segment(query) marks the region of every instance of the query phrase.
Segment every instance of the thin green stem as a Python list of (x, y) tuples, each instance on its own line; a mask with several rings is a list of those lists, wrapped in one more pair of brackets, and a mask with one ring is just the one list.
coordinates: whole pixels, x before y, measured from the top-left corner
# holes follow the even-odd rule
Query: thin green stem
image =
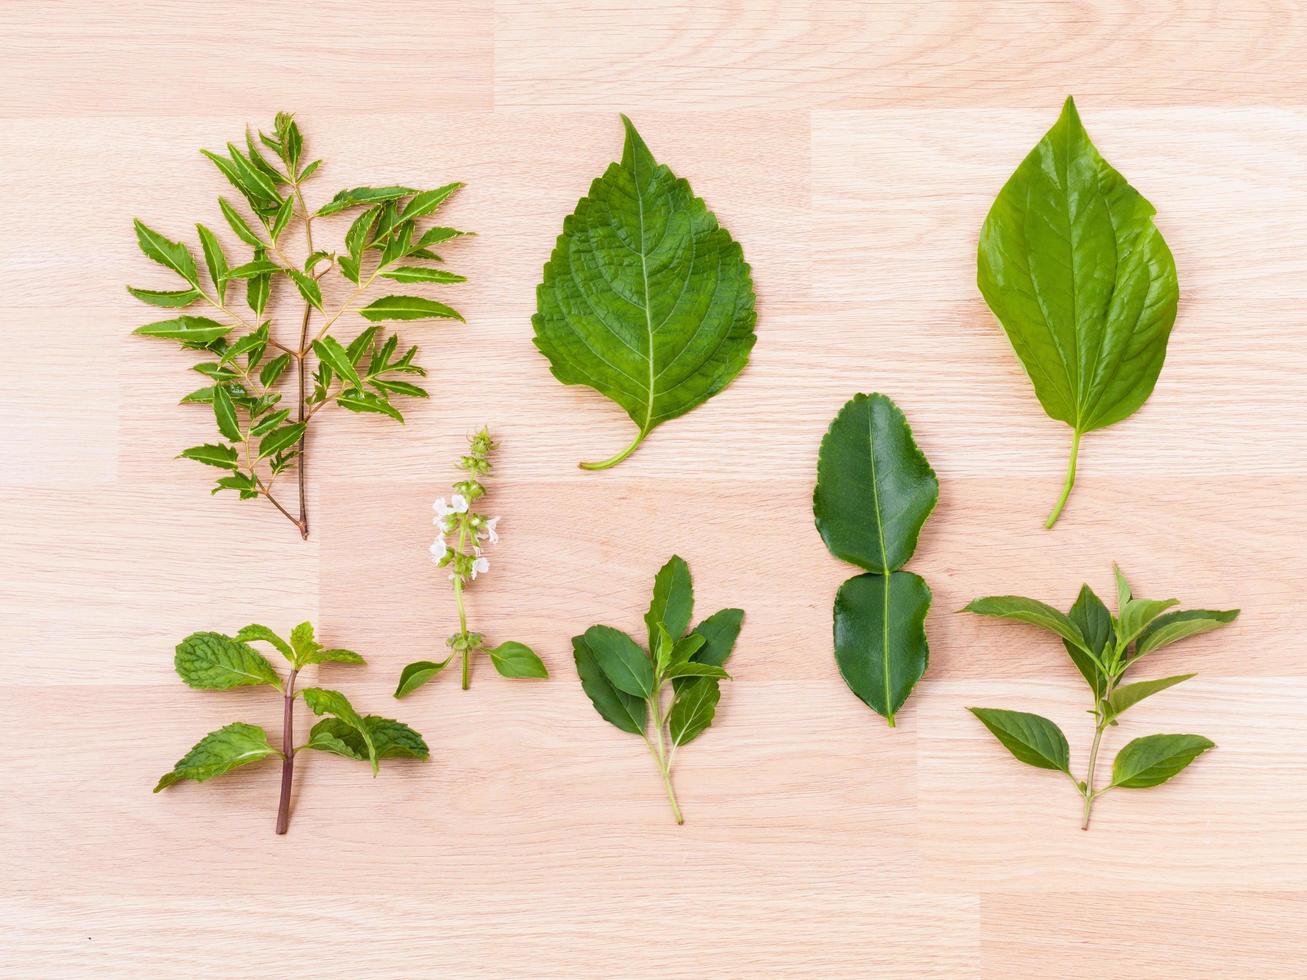
[(1094, 800), (1102, 793), (1095, 791), (1095, 780), (1097, 760), (1104, 732), (1110, 721), (1107, 711), (1102, 704), (1110, 697), (1115, 686), (1115, 679), (1110, 677), (1106, 681), (1102, 699), (1096, 699), (1094, 715), (1096, 720), (1095, 734), (1091, 745), (1086, 778), (1082, 792), (1085, 800), (1082, 815), (1082, 830), (1088, 830)]
[(613, 467), (628, 457), (643, 442), (649, 431), (642, 428), (638, 433), (634, 441), (618, 454), (602, 462), (582, 462), (578, 464), (580, 468), (592, 471), (604, 470)]
[(656, 744), (646, 739), (658, 767), (676, 823), (682, 826), (684, 819), (672, 783), (670, 773), (671, 765), (663, 734), (665, 720), (661, 704), (661, 687), (648, 700), (652, 715), (653, 725), (656, 737)]
[(1051, 529), (1057, 522), (1073, 488), (1075, 481), (1079, 446), (1082, 434), (1079, 429), (1074, 429), (1072, 445), (1067, 471), (1061, 496), (1044, 525), (1046, 529)]
[[(468, 690), (470, 682), (470, 652), (466, 646), (468, 634), (467, 623), (463, 594), (463, 583), (461, 577), (456, 570), (454, 578), (454, 592), (459, 619), (460, 631), (460, 636), (463, 642), (462, 657), (462, 690)], [(467, 531), (461, 514), (457, 547), (457, 551), (462, 554), (466, 543)]]

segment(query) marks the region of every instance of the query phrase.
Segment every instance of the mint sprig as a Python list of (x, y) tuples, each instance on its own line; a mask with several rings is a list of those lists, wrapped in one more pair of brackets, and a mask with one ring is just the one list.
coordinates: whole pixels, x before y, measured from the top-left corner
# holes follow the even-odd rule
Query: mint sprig
[[(227, 690), (235, 687), (267, 685), (280, 692), (283, 703), (283, 748), (274, 748), (264, 728), (243, 722), (232, 723), (206, 735), (159, 780), (154, 793), (186, 780), (201, 782), (275, 755), (283, 761), (276, 834), (287, 833), (295, 755), (303, 749), (313, 749), (369, 763), (376, 776), (380, 760), (389, 757), (430, 758), (423, 736), (403, 723), (373, 715), (360, 715), (342, 692), (321, 688), (295, 689), (297, 677), (308, 666), (327, 663), (362, 664), (364, 658), (350, 650), (323, 647), (316, 639), (313, 626), (306, 621), (293, 628), (288, 641), (264, 625), (250, 624), (231, 637), (217, 632), (194, 632), (177, 646), (174, 664), (179, 676), (189, 687), (206, 690)], [(315, 714), (327, 716), (313, 726), (307, 742), (294, 748), (294, 704), (300, 696)], [(263, 655), (250, 646), (250, 641), (267, 643), (287, 660), (291, 668), (284, 679)]]

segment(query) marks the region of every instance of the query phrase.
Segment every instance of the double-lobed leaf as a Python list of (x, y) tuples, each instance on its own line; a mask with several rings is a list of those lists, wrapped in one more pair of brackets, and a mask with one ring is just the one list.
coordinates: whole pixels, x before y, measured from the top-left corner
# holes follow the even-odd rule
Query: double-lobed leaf
[(581, 464), (585, 469), (607, 468), (627, 457), (655, 427), (696, 407), (728, 385), (745, 366), (755, 340), (754, 295), (750, 271), (740, 248), (685, 181), (657, 162), (629, 119), (624, 116), (625, 136), (622, 162), (611, 164), (567, 218), (537, 290), (537, 311), (532, 320), (536, 346), (548, 360), (553, 374), (562, 384), (589, 386), (621, 405), (639, 429), (629, 448), (603, 463)]
[(244, 642), (216, 632), (196, 632), (185, 638), (176, 648), (174, 663), (177, 673), (188, 686), (199, 689), (222, 690), (243, 686), (267, 684), (280, 689), (281, 685), (280, 677), (268, 661)]
[[(1174, 258), (1152, 220), (1156, 210), (1101, 157), (1085, 130), (1071, 98), (1067, 99), (1059, 118), (1001, 189), (979, 233), (977, 285), (1020, 359), (1045, 413), (1073, 428), (1076, 437), (1123, 420), (1139, 408), (1151, 394), (1161, 369), (1179, 301)], [(1061, 503), (1048, 520), (1051, 527), (1060, 512)], [(1066, 489), (1074, 477), (1074, 455)]]
[(835, 658), (845, 682), (860, 699), (894, 726), (895, 715), (927, 668), (929, 654), (924, 625), (932, 594), (922, 578), (899, 569), (912, 557), (921, 529), (938, 501), (938, 481), (898, 407), (886, 395), (857, 394), (845, 404), (827, 430), (820, 447), (812, 510), (818, 530), (832, 555), (868, 571), (845, 582), (837, 594), (833, 611)]
[(206, 735), (177, 762), (171, 771), (161, 777), (154, 789), (155, 794), (173, 784), (187, 780), (202, 782), (229, 772), (233, 769), (281, 754), (269, 744), (267, 733), (261, 727), (244, 723), (232, 723)]

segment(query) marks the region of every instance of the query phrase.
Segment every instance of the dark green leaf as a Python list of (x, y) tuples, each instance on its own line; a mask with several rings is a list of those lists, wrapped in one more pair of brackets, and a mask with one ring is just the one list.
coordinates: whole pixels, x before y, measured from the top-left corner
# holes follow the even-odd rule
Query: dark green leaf
[(584, 468), (607, 468), (629, 455), (657, 425), (690, 411), (727, 386), (743, 369), (755, 340), (754, 296), (750, 271), (737, 244), (685, 182), (656, 161), (628, 118), (623, 117), (626, 133), (622, 162), (609, 166), (566, 220), (537, 291), (538, 312), (533, 316), (535, 343), (549, 361), (554, 376), (565, 385), (588, 385), (621, 405), (639, 429), (633, 444), (613, 458)]
[(144, 254), (156, 262), (174, 271), (193, 286), (198, 286), (198, 275), (194, 260), (185, 245), (168, 239), (144, 225), (140, 220), (134, 218), (134, 226), (139, 246)]
[(359, 187), (341, 191), (316, 213), (320, 216), (330, 215), (353, 207), (373, 204), (405, 197), (417, 193), (411, 188), (391, 186), (378, 188), (368, 187)]
[[(405, 724), (369, 714), (362, 719), (374, 744), (377, 759), (392, 757), (429, 758), (429, 749), (421, 735)], [(364, 761), (368, 758), (367, 746), (358, 730), (337, 718), (326, 718), (314, 725), (310, 733), (308, 747), (336, 754), (349, 759)]]
[(686, 683), (678, 689), (669, 716), (669, 730), (673, 745), (680, 746), (694, 740), (712, 723), (720, 696), (720, 688), (717, 680), (702, 678)]
[(312, 342), (312, 349), (319, 359), (328, 365), (335, 374), (350, 388), (362, 389), (362, 382), (347, 352), (334, 337), (329, 335)]
[(1188, 637), (1214, 630), (1234, 621), (1239, 613), (1239, 609), (1231, 610), (1190, 610), (1167, 613), (1152, 620), (1139, 636), (1136, 643), (1136, 658)]
[(132, 296), (156, 307), (171, 308), (183, 308), (190, 305), (200, 298), (201, 294), (198, 289), (190, 289), (175, 291), (146, 290), (128, 286), (127, 289)]
[(735, 608), (726, 608), (718, 611), (695, 627), (693, 633), (704, 637), (706, 643), (691, 657), (694, 661), (723, 667), (729, 658), (740, 632), (745, 611)]
[(205, 444), (184, 450), (178, 457), (201, 462), (213, 466), (225, 469), (234, 470), (238, 469), (237, 458), (237, 452), (235, 448), (220, 444)]
[(1063, 639), (1064, 646), (1073, 663), (1094, 691), (1095, 701), (1101, 698), (1106, 688), (1106, 679), (1099, 665), (1105, 663), (1105, 652), (1115, 644), (1115, 637), (1112, 617), (1106, 606), (1086, 583), (1082, 588), (1075, 602), (1069, 611), (1068, 618), (1080, 632), (1084, 640), (1087, 651), (1069, 640)]
[(885, 718), (892, 728), (895, 724), (895, 715), (927, 668), (929, 651), (925, 631), (925, 618), (931, 602), (931, 591), (922, 579), (911, 572), (896, 571), (887, 576), (869, 573), (850, 578), (839, 589), (834, 602), (834, 633), (835, 659), (846, 684), (866, 704)]
[[(1021, 360), (1047, 415), (1072, 427), (1075, 438), (1127, 418), (1150, 396), (1162, 366), (1179, 299), (1173, 256), (1152, 220), (1156, 209), (1099, 155), (1082, 125), (1072, 99), (1068, 98), (1059, 119), (1021, 164), (997, 196), (981, 231), (978, 254), (978, 286)], [(1048, 520), (1051, 527), (1061, 509), (1061, 502)], [(1067, 489), (1074, 475), (1074, 456)]]
[(1166, 782), (1188, 766), (1193, 760), (1206, 751), (1215, 747), (1215, 743), (1205, 737), (1189, 734), (1159, 734), (1135, 739), (1122, 748), (1114, 761), (1112, 786), (1126, 788), (1147, 788)]
[(266, 416), (253, 426), (250, 432), (251, 436), (261, 436), (275, 428), (283, 422), (290, 416), (290, 409), (283, 409)]
[(206, 735), (178, 762), (170, 772), (161, 777), (154, 789), (155, 793), (176, 783), (187, 780), (201, 782), (226, 773), (238, 767), (280, 754), (270, 746), (266, 732), (258, 726), (242, 723), (233, 723)]
[(627, 694), (613, 685), (599, 665), (597, 658), (588, 645), (584, 636), (575, 636), (572, 640), (576, 665), (583, 689), (600, 715), (606, 720), (623, 731), (634, 734), (643, 734), (647, 725), (648, 715), (648, 704), (643, 698)]
[(1065, 736), (1057, 725), (1045, 718), (1034, 714), (997, 709), (968, 708), (1018, 760), (1035, 767), (1069, 773), (1069, 747)]
[(1192, 673), (1154, 680), (1131, 683), (1115, 689), (1107, 701), (1110, 717), (1115, 718), (1140, 701), (1152, 695), (1196, 676)]
[(822, 440), (818, 461), (818, 476), (812, 502), (817, 527), (830, 552), (837, 558), (883, 575), (902, 567), (914, 552), (921, 528), (938, 501), (938, 484), (935, 474), (915, 442), (905, 417), (890, 399), (880, 394), (857, 394), (841, 409)]
[(178, 674), (188, 686), (199, 689), (222, 690), (242, 686), (267, 684), (281, 689), (280, 679), (274, 668), (265, 658), (243, 642), (216, 632), (198, 632), (190, 635), (177, 646), (174, 664)]
[(283, 451), (298, 442), (306, 429), (306, 424), (297, 422), (277, 429), (262, 438), (259, 444), (259, 458), (262, 459)]
[(453, 655), (440, 662), (426, 661), (421, 661), (410, 663), (403, 669), (394, 697), (401, 698), (420, 687), (432, 679), (452, 661)]
[(666, 668), (665, 677), (670, 678), (701, 677), (719, 679), (730, 679), (730, 675), (722, 668), (712, 665), (695, 662), (689, 662), (677, 663), (673, 662)]
[(669, 662), (673, 664), (683, 664), (689, 662), (693, 657), (706, 643), (706, 639), (700, 635), (692, 632), (679, 639), (672, 647)]
[(137, 335), (178, 340), (193, 343), (205, 344), (224, 336), (234, 329), (234, 325), (225, 325), (208, 318), (188, 315), (182, 315), (175, 319), (156, 322), (138, 328), (132, 332)]
[(686, 562), (674, 554), (658, 572), (655, 578), (651, 604), (644, 618), (648, 630), (650, 650), (655, 650), (657, 643), (657, 626), (660, 622), (665, 626), (673, 641), (681, 638), (690, 623), (693, 607), (693, 593), (691, 575)]
[(214, 393), (213, 406), (218, 428), (224, 437), (234, 442), (239, 442), (244, 438), (237, 418), (235, 408), (230, 395), (224, 387), (216, 386)]
[(549, 675), (541, 659), (526, 645), (511, 640), (486, 651), (500, 675), (509, 678), (545, 678)]
[(630, 636), (619, 630), (605, 626), (592, 626), (584, 635), (585, 644), (592, 653), (604, 674), (615, 687), (629, 695), (647, 698), (652, 695), (654, 688), (654, 671), (648, 656)]
[(371, 322), (394, 321), (403, 321), (427, 319), (452, 319), (463, 321), (463, 316), (451, 308), (441, 303), (419, 297), (391, 295), (376, 300), (359, 311), (360, 315)]
[(1119, 631), (1118, 641), (1124, 644), (1134, 641), (1148, 625), (1159, 617), (1168, 609), (1179, 604), (1177, 599), (1155, 600), (1131, 599), (1119, 613), (1118, 631)]

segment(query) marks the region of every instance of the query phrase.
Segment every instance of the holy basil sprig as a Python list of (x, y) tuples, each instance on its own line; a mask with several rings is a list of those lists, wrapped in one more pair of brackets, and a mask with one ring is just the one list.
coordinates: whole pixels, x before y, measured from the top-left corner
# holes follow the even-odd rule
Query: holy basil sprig
[(1036, 625), (1059, 636), (1071, 660), (1092, 690), (1095, 727), (1085, 780), (1077, 780), (1070, 772), (1068, 739), (1054, 722), (1035, 714), (997, 709), (969, 708), (1017, 759), (1031, 766), (1058, 771), (1070, 778), (1084, 799), (1082, 829), (1087, 829), (1095, 799), (1115, 788), (1147, 788), (1166, 782), (1215, 744), (1207, 738), (1190, 734), (1156, 734), (1130, 741), (1115, 757), (1111, 782), (1100, 789), (1095, 787), (1096, 767), (1103, 734), (1129, 708), (1147, 697), (1196, 676), (1191, 673), (1122, 685), (1123, 675), (1149, 654), (1185, 638), (1221, 627), (1235, 620), (1240, 610), (1195, 610), (1167, 612), (1179, 601), (1137, 599), (1119, 569), (1115, 569), (1118, 607), (1115, 617), (1086, 584), (1067, 615), (1037, 600), (1013, 596), (993, 596), (972, 600), (965, 611)]
[(438, 537), (430, 548), (432, 560), (439, 568), (448, 568), (458, 614), (459, 630), (446, 640), (452, 651), (443, 661), (420, 661), (408, 664), (403, 670), (394, 697), (405, 696), (435, 677), (457, 656), (462, 656), (462, 688), (467, 691), (470, 680), (470, 664), (474, 653), (485, 652), (500, 675), (510, 678), (545, 678), (549, 673), (540, 658), (525, 644), (510, 640), (488, 649), (483, 634), (468, 630), (464, 593), (470, 582), (489, 571), (489, 559), (483, 555), (483, 545), (499, 543), (498, 517), (488, 517), (471, 508), (486, 492), (483, 480), (492, 473), (491, 454), (497, 448), (487, 429), (483, 429), (472, 438), (469, 452), (455, 464), (468, 475), (453, 486), (454, 492), (449, 500), (442, 496), (433, 503)]
[[(381, 759), (392, 757), (429, 759), (429, 750), (422, 736), (404, 723), (373, 715), (360, 715), (341, 692), (323, 688), (296, 689), (297, 676), (305, 667), (327, 663), (362, 664), (365, 660), (354, 651), (324, 647), (315, 639), (313, 626), (306, 621), (292, 629), (289, 641), (258, 623), (246, 626), (233, 637), (214, 632), (196, 632), (177, 645), (174, 665), (181, 679), (193, 689), (226, 690), (238, 687), (268, 685), (280, 692), (283, 699), (283, 733), (281, 750), (273, 748), (263, 727), (242, 722), (229, 724), (206, 735), (158, 781), (154, 793), (185, 780), (203, 781), (276, 755), (282, 760), (282, 781), (275, 833), (287, 833), (295, 754), (304, 749), (315, 749), (370, 764), (375, 777)], [(302, 697), (315, 715), (327, 715), (311, 728), (307, 742), (294, 748), (293, 712), (296, 698)], [(291, 666), (284, 681), (270, 662), (248, 644), (255, 641), (267, 643), (283, 655)]]
[[(136, 238), (145, 255), (179, 276), (184, 287), (174, 290), (127, 288), (133, 296), (152, 306), (178, 311), (202, 304), (218, 318), (183, 312), (136, 329), (135, 334), (178, 341), (184, 349), (205, 355), (193, 368), (208, 382), (181, 401), (211, 405), (220, 439), (184, 450), (181, 456), (225, 471), (212, 491), (233, 490), (242, 499), (266, 498), (307, 538), (306, 467), (307, 432), (320, 411), (329, 405), (404, 420), (392, 396), (427, 398), (427, 392), (406, 378), (426, 375), (415, 362), (416, 346), (400, 352), (398, 334), (384, 335), (380, 322), (464, 318), (446, 304), (412, 295), (386, 295), (362, 306), (363, 297), (379, 278), (405, 284), (452, 284), (466, 280), (441, 268), (434, 247), (466, 233), (451, 228), (421, 226), (462, 184), (454, 183), (426, 191), (397, 186), (344, 189), (314, 213), (307, 206), (301, 187), (318, 171), (322, 160), (305, 162), (303, 135), (290, 114), (279, 113), (272, 133), (246, 134), (244, 147), (228, 142), (225, 153), (202, 151), (241, 195), (252, 219), (222, 196), (218, 203), (225, 221), (249, 255), (231, 262), (217, 237), (205, 224), (196, 226), (208, 279), (203, 278), (189, 248), (136, 221)], [(287, 279), (293, 284), (305, 306), (293, 325), (277, 325), (268, 312), (273, 285)], [(354, 210), (360, 211), (346, 232), (342, 251), (325, 250), (314, 242), (315, 220)], [(345, 343), (331, 332), (341, 318), (354, 311), (373, 324)], [(293, 467), (297, 474), (298, 512), (273, 494), (278, 478)], [(290, 256), (290, 237), (302, 225), (304, 258)], [(249, 317), (237, 312), (233, 287), (243, 285)], [(292, 389), (283, 403), (283, 386)]]
[(821, 442), (813, 504), (816, 526), (832, 555), (868, 571), (845, 581), (837, 593), (833, 612), (835, 657), (846, 684), (865, 703), (895, 727), (895, 715), (927, 668), (928, 651), (925, 623), (932, 593), (922, 578), (901, 568), (914, 553), (919, 533), (939, 498), (936, 475), (914, 440), (906, 418), (890, 398), (880, 394), (857, 394), (840, 410)]
[(729, 608), (720, 610), (687, 632), (693, 609), (693, 590), (689, 568), (682, 558), (674, 555), (656, 575), (651, 605), (645, 617), (649, 647), (643, 649), (629, 634), (608, 626), (596, 625), (572, 639), (576, 665), (583, 689), (601, 717), (623, 731), (642, 736), (656, 762), (677, 824), (684, 822), (670, 777), (676, 750), (699, 736), (713, 721), (720, 696), (719, 680), (730, 678), (723, 666), (730, 657), (743, 622), (744, 610)]
[(1128, 418), (1149, 398), (1159, 376), (1179, 303), (1174, 258), (1153, 221), (1154, 207), (1102, 158), (1086, 133), (1072, 99), (1068, 98), (1059, 119), (1019, 166), (997, 196), (981, 230), (978, 252), (978, 286), (1021, 360), (1045, 413), (1073, 428), (1072, 447), (1062, 494), (1045, 524), (1050, 529), (1057, 520), (1074, 484), (1081, 436)]
[(621, 405), (639, 429), (630, 445), (605, 462), (580, 464), (585, 470), (607, 469), (628, 457), (659, 424), (688, 412), (727, 386), (744, 367), (756, 339), (754, 297), (750, 269), (739, 246), (685, 181), (657, 162), (629, 119), (622, 117), (626, 132), (622, 161), (611, 164), (567, 218), (537, 290), (538, 311), (533, 318), (536, 345), (549, 361), (553, 375), (565, 385), (587, 385)]

